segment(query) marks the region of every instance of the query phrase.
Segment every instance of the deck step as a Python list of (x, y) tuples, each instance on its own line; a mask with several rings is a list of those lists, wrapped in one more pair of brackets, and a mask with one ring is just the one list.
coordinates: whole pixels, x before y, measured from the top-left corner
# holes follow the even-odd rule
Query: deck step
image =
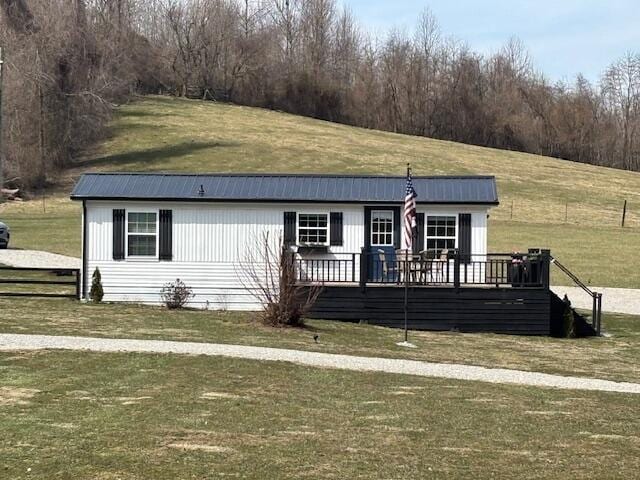
[(582, 314), (576, 311), (571, 305), (566, 296), (562, 299), (551, 291), (551, 332), (552, 336), (561, 337), (566, 336), (563, 325), (564, 323), (564, 316), (567, 306), (571, 310), (576, 328), (576, 337), (598, 336), (596, 330), (594, 329), (591, 316)]

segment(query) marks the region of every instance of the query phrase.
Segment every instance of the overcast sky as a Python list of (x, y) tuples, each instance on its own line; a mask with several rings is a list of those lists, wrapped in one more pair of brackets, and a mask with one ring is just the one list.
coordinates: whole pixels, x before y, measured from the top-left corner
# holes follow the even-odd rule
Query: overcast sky
[(589, 80), (597, 81), (605, 67), (628, 51), (640, 51), (640, 0), (416, 0), (340, 0), (342, 4), (349, 6), (363, 28), (373, 33), (382, 34), (392, 27), (399, 27), (411, 33), (418, 17), (425, 7), (429, 7), (437, 18), (444, 34), (453, 36), (469, 44), (473, 50), (483, 53), (490, 53), (498, 49), (512, 36), (518, 36), (529, 49), (537, 69), (542, 71), (552, 80), (572, 80), (577, 73), (583, 73)]

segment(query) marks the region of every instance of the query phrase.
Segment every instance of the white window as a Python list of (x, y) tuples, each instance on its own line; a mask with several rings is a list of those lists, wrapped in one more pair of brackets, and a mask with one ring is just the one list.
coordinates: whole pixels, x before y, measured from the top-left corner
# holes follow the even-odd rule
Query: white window
[(439, 256), (443, 249), (452, 250), (456, 248), (456, 227), (457, 221), (456, 216), (427, 216), (427, 230), (426, 234), (427, 242), (427, 250), (434, 253), (435, 256)]
[(132, 257), (157, 257), (157, 212), (128, 212), (127, 219), (127, 256)]
[(383, 210), (377, 211), (373, 210), (371, 214), (371, 246), (393, 246), (393, 239), (394, 233), (393, 228), (394, 212), (391, 210)]
[(328, 240), (329, 236), (328, 229), (328, 214), (310, 214), (300, 213), (298, 216), (298, 244), (303, 245), (328, 245)]

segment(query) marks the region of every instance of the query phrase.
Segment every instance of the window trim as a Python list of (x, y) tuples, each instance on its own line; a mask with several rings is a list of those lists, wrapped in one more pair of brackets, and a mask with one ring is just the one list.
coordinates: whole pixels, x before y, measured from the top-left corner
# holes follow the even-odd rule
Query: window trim
[[(330, 220), (330, 215), (328, 211), (305, 211), (301, 212), (299, 210), (296, 214), (296, 243), (298, 246), (309, 247), (330, 247), (330, 235), (331, 231)], [(316, 243), (300, 242), (300, 215), (324, 215), (326, 219), (326, 242), (322, 243)], [(321, 229), (325, 227), (314, 227)], [(305, 228), (315, 228), (313, 227), (302, 227)]]
[[(424, 235), (424, 245), (425, 250), (429, 250), (428, 245), (429, 239), (439, 239), (454, 240), (454, 248), (457, 249), (459, 248), (459, 212), (452, 213), (448, 212), (425, 212)], [(451, 217), (455, 219), (455, 233), (453, 237), (449, 236), (428, 236), (429, 220), (430, 217)]]
[[(159, 208), (154, 209), (146, 208), (125, 208), (125, 226), (124, 230), (125, 236), (125, 260), (148, 261), (154, 261), (159, 260)], [(148, 236), (152, 234), (130, 233), (128, 229), (129, 225), (129, 213), (154, 213), (156, 217), (156, 227), (155, 238), (156, 242), (155, 249), (155, 255), (129, 255), (129, 236), (132, 235)]]
[[(372, 209), (370, 212), (370, 219), (369, 240), (370, 246), (375, 247), (393, 247), (395, 244), (394, 240), (395, 234), (395, 211), (392, 209), (377, 208), (379, 209)], [(382, 244), (378, 243), (373, 243), (374, 215), (376, 212), (380, 212), (391, 213), (391, 231), (383, 233), (386, 235), (391, 234), (391, 243), (386, 243)], [(380, 231), (376, 233), (380, 236)]]

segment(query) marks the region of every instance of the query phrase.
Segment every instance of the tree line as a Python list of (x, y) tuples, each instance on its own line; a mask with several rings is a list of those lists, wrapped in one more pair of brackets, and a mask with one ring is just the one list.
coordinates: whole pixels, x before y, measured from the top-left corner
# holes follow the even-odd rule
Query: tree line
[(579, 74), (573, 82), (552, 82), (535, 69), (524, 45), (514, 38), (492, 55), (481, 55), (464, 43), (445, 35), (429, 10), (421, 14), (412, 33), (394, 29), (379, 39), (364, 32), (349, 9), (339, 8), (335, 0), (0, 0), (2, 10), (0, 44), (5, 50), (3, 102), (2, 155), (6, 177), (24, 186), (42, 186), (48, 177), (70, 165), (75, 157), (103, 135), (113, 106), (138, 93), (160, 93), (226, 101), (269, 108), (352, 125), (552, 156), (574, 161), (640, 171), (640, 54), (629, 53), (609, 66), (595, 85)]

